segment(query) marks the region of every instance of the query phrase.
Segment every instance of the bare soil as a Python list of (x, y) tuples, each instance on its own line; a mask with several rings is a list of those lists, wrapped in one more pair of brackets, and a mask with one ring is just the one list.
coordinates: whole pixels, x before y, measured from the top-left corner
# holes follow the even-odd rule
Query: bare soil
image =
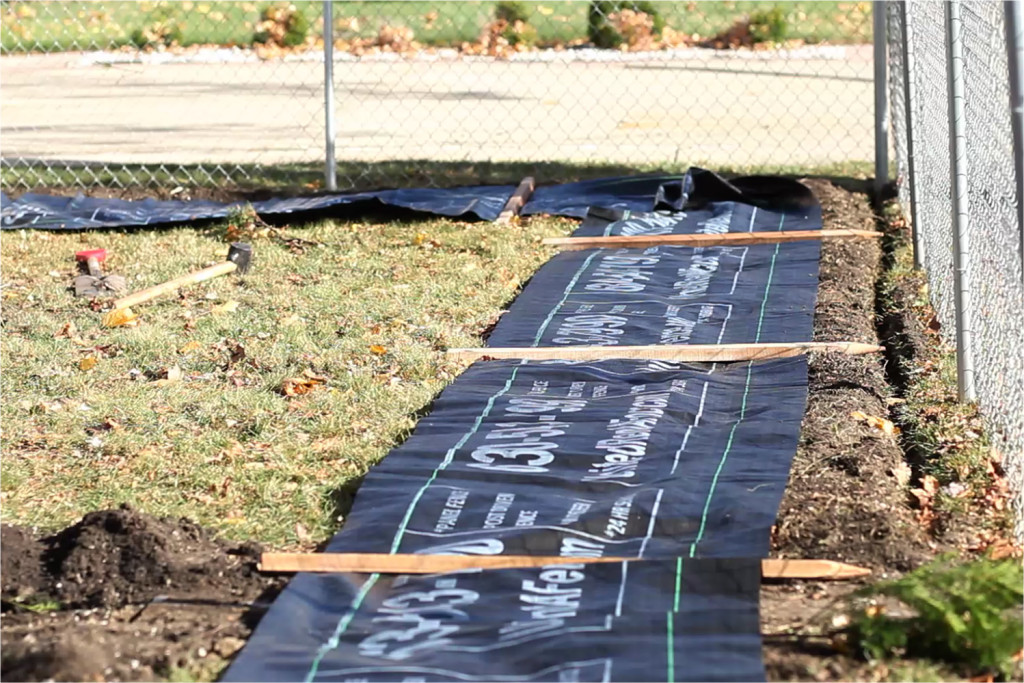
[[(282, 583), (260, 575), (255, 568), (258, 547), (224, 544), (187, 520), (156, 519), (129, 509), (94, 512), (75, 525), (47, 538), (17, 527), (2, 527), (2, 677), (12, 680), (138, 680), (165, 678), (200, 659), (214, 676), (240, 647)], [(799, 447), (773, 539), (773, 554), (778, 557), (829, 558), (872, 568), (876, 577), (903, 573), (931, 557), (935, 545), (915, 521), (903, 475), (906, 460), (896, 437), (851, 416), (854, 411), (887, 418), (891, 393), (883, 357), (822, 355), (811, 358), (809, 402)], [(788, 637), (816, 620), (825, 608), (861, 583), (791, 582), (765, 586), (762, 595), (762, 628), (766, 635), (764, 653), (769, 680), (824, 680), (868, 678), (872, 675), (863, 662), (834, 650), (827, 641)], [(881, 245), (871, 241), (824, 242), (814, 339), (877, 342), (875, 286), (882, 260)], [(866, 195), (850, 192), (822, 180), (807, 181), (822, 200), (826, 228), (875, 228), (875, 219)], [(897, 335), (898, 320), (882, 326)]]
[[(808, 404), (787, 490), (781, 503), (773, 543), (773, 554), (780, 557), (827, 558), (870, 568), (874, 579), (898, 575), (918, 566), (932, 557), (937, 547), (914, 518), (906, 483), (907, 464), (897, 437), (852, 416), (855, 411), (885, 419), (891, 414), (887, 399), (895, 396), (887, 378), (885, 356), (862, 356), (821, 355), (810, 358)], [(798, 582), (765, 586), (761, 594), (762, 630), (765, 635), (764, 657), (769, 680), (862, 680), (874, 674), (864, 662), (834, 649), (827, 639), (789, 638), (790, 634), (816, 627), (826, 621), (835, 602), (862, 585), (864, 581)], [(883, 250), (878, 241), (824, 241), (822, 251), (819, 292), (814, 324), (815, 341), (844, 340), (880, 343), (876, 325), (876, 283), (882, 266)], [(848, 192), (823, 181), (807, 181), (822, 202), (825, 228), (876, 229), (876, 219), (866, 195)]]
[(197, 659), (207, 659), (216, 669), (242, 645), (269, 600), (278, 592), (282, 581), (261, 575), (255, 568), (260, 548), (254, 544), (232, 545), (218, 540), (190, 521), (151, 517), (125, 507), (90, 513), (78, 523), (51, 536), (40, 537), (23, 528), (4, 525), (0, 534), (0, 560), (2, 564), (2, 673), (4, 680), (142, 680), (166, 677)]

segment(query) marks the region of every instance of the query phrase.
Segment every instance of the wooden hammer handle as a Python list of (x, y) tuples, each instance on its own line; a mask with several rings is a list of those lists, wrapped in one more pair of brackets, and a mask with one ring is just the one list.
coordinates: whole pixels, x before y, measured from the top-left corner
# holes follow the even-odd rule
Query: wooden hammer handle
[(225, 261), (217, 264), (146, 289), (141, 290), (116, 300), (113, 305), (115, 309), (125, 308), (148, 301), (159, 296), (176, 290), (182, 287), (197, 283), (233, 272), (239, 267), (232, 261)]

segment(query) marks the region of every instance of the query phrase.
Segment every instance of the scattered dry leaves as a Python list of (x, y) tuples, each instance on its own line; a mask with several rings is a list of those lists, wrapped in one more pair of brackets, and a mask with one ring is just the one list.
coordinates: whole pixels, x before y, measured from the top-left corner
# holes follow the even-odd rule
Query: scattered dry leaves
[(102, 321), (106, 327), (133, 327), (139, 324), (138, 316), (129, 308), (113, 309), (104, 315)]
[(279, 390), (281, 394), (287, 397), (293, 397), (303, 395), (308, 393), (318, 386), (326, 383), (327, 378), (316, 374), (310, 370), (307, 369), (301, 377), (296, 377), (286, 378), (282, 383)]
[(210, 310), (212, 314), (217, 315), (236, 312), (239, 306), (239, 302), (234, 300), (230, 300), (221, 304), (212, 306)]
[(162, 377), (150, 383), (156, 386), (165, 386), (180, 381), (182, 378), (183, 374), (180, 366), (175, 365), (167, 368), (160, 373)]
[(190, 341), (177, 350), (179, 354), (187, 354), (198, 350), (202, 348), (202, 344), (194, 340)]
[(850, 416), (856, 420), (866, 423), (870, 427), (877, 429), (887, 435), (898, 434), (900, 430), (890, 420), (875, 416), (869, 415), (861, 411), (853, 411)]

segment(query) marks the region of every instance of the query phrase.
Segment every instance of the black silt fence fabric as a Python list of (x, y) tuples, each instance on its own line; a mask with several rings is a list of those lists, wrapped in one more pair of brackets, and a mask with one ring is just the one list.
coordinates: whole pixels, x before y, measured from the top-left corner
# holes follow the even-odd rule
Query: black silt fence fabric
[(554, 565), (542, 568), (411, 576), (353, 575), (298, 575), (262, 620), (276, 628), (260, 627), (222, 680), (229, 681), (282, 680), (331, 681), (639, 681), (763, 681), (758, 610), (760, 563), (757, 559), (680, 559), (627, 563)]
[[(27, 193), (14, 200), (0, 191), (0, 229), (86, 230), (104, 228), (155, 227), (226, 218), (234, 211), (249, 206), (263, 218), (340, 217), (390, 208), (471, 220), (494, 221), (515, 189), (513, 185), (442, 188), (413, 188), (268, 199), (259, 201), (229, 203), (205, 200), (129, 200), (95, 198), (83, 196), (67, 197)], [(727, 181), (709, 171), (693, 167), (684, 174), (609, 178), (539, 187), (523, 208), (523, 215), (545, 214), (584, 217), (591, 207), (638, 212), (695, 208), (708, 202), (739, 202), (767, 209), (796, 212), (816, 204), (806, 187), (787, 179), (750, 177)]]
[[(375, 552), (645, 557), (665, 561), (630, 565), (624, 575), (587, 566), (587, 595), (602, 607), (576, 613), (556, 630), (528, 606), (564, 599), (552, 593), (524, 599), (518, 586), (537, 579), (526, 570), (510, 572), (512, 588), (494, 572), (478, 572), (481, 596), (472, 613), (437, 608), (429, 591), (408, 599), (413, 613), (377, 613), (366, 601), (377, 582), (345, 576), (299, 575), (274, 604), (225, 680), (301, 680), (316, 663), (313, 680), (392, 680), (428, 676), (428, 680), (549, 680), (564, 667), (582, 680), (759, 680), (761, 676), (757, 576), (737, 581), (733, 576), (767, 552), (768, 535), (796, 445), (806, 392), (806, 360), (797, 358), (759, 363), (688, 365), (667, 362), (613, 360), (590, 363), (499, 361), (474, 364), (445, 391), (409, 439), (372, 470), (361, 487), (345, 527), (329, 544), (327, 552)], [(727, 590), (674, 594), (676, 577), (691, 576), (692, 559), (723, 558), (715, 567)], [(628, 598), (629, 609), (615, 613), (621, 591), (647, 598)], [(447, 574), (429, 580), (462, 582), (461, 575)], [(637, 613), (637, 605), (651, 605), (662, 614)], [(669, 641), (675, 669), (666, 673)], [(537, 637), (511, 638), (518, 628)]]
[(542, 267), (488, 336), (487, 346), (636, 345), (807, 341), (812, 324), (818, 273), (819, 244), (810, 241), (772, 245), (690, 248), (656, 246), (646, 249), (601, 249), (561, 252)]
[[(332, 539), (326, 551), (645, 558), (642, 562), (530, 570), (464, 572), (427, 576), (298, 575), (280, 596), (227, 674), (226, 680), (761, 680), (758, 610), (759, 558), (764, 556), (799, 435), (807, 394), (806, 359), (797, 358), (755, 363), (695, 364), (642, 360), (584, 362), (507, 360), (475, 363), (444, 391), (410, 437), (367, 474), (342, 532)], [(741, 248), (604, 249), (562, 253), (539, 271), (487, 341), (492, 346), (807, 341), (811, 336), (819, 253), (817, 241)], [(605, 197), (599, 210), (588, 210), (580, 234), (640, 234), (645, 231), (708, 232), (820, 228), (820, 209), (788, 181), (727, 182), (700, 171), (676, 185), (643, 180), (616, 206)], [(637, 195), (658, 194), (657, 211), (629, 207)], [(786, 189), (775, 204), (765, 199), (771, 186)], [(609, 189), (598, 184), (589, 199)]]
[(412, 436), (374, 467), (361, 486), (345, 528), (326, 548), (333, 552), (439, 552), (466, 548), (496, 554), (561, 555), (583, 547), (603, 556), (654, 557), (726, 557), (763, 556), (796, 445), (806, 393), (806, 362), (798, 358), (761, 363), (692, 365), (653, 361), (604, 361), (593, 363), (498, 361), (474, 364), (439, 396), (430, 414), (420, 420)]

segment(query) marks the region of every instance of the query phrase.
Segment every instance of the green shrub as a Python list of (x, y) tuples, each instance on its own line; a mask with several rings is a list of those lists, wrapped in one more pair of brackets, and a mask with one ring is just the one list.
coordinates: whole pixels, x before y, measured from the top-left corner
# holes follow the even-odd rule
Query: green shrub
[(774, 6), (770, 9), (763, 9), (752, 13), (749, 18), (749, 30), (752, 41), (756, 43), (769, 42), (776, 43), (781, 42), (785, 39), (788, 32), (788, 22), (784, 11), (779, 6)]
[(500, 0), (495, 4), (494, 13), (495, 19), (499, 21), (504, 21), (514, 25), (517, 21), (527, 23), (529, 18), (529, 12), (525, 3), (514, 0)]
[(298, 10), (294, 4), (275, 4), (265, 8), (261, 15), (261, 20), (257, 25), (253, 37), (253, 43), (274, 44), (286, 47), (294, 47), (304, 44), (307, 40), (310, 28), (309, 21), (302, 12)]
[(659, 35), (665, 26), (665, 20), (661, 15), (655, 3), (645, 0), (636, 1), (630, 0), (592, 0), (588, 9), (588, 38), (596, 47), (604, 49), (616, 48), (623, 43), (626, 39), (609, 19), (610, 15), (626, 9), (644, 13), (650, 16), (653, 22), (653, 35)]
[(1013, 656), (1020, 650), (1024, 633), (1022, 622), (1024, 570), (1019, 560), (979, 560), (957, 564), (949, 557), (943, 557), (898, 579), (873, 585), (859, 591), (858, 597), (883, 597), (898, 600), (906, 613), (895, 617), (880, 609), (857, 610), (851, 614), (851, 639), (869, 659), (920, 657), (957, 664), (968, 668), (971, 672), (1000, 673), (1009, 680), (1014, 670)]
[(183, 37), (182, 23), (174, 17), (171, 11), (166, 8), (159, 8), (150, 14), (151, 21), (146, 25), (133, 31), (130, 37), (133, 44), (142, 49), (159, 45), (170, 46), (176, 43), (181, 44)]
[(538, 32), (532, 25), (521, 22), (509, 24), (502, 32), (502, 36), (508, 41), (509, 45), (514, 46), (521, 44), (528, 46), (532, 46), (536, 44), (538, 39)]

